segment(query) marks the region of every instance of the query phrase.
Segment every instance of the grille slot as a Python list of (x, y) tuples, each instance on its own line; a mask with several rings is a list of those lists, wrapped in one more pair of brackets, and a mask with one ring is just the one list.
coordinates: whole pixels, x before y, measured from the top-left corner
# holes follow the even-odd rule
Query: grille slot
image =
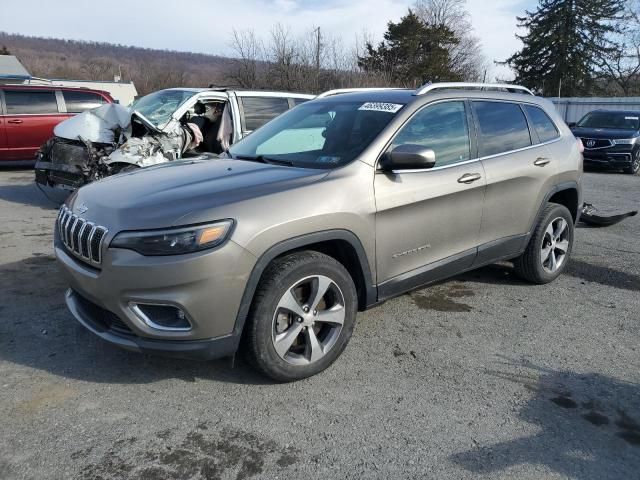
[(64, 205), (60, 208), (57, 220), (57, 226), (61, 240), (69, 252), (89, 263), (99, 265), (102, 259), (101, 257), (103, 242), (107, 232), (106, 228), (94, 224), (72, 213), (69, 208)]

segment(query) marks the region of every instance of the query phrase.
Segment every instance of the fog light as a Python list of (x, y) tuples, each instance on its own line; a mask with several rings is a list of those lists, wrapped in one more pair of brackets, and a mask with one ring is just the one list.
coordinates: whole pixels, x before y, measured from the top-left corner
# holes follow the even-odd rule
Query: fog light
[(149, 304), (145, 304), (131, 303), (130, 306), (134, 313), (150, 327), (155, 329), (171, 331), (183, 331), (190, 330), (192, 327), (184, 311), (177, 307), (171, 305)]

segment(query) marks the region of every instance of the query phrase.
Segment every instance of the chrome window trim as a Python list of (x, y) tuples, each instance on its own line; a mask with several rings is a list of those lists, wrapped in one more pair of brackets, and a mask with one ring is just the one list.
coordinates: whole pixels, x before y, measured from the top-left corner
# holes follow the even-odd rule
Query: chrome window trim
[[(194, 328), (192, 322), (186, 311), (181, 307), (176, 305), (164, 303), (158, 303), (138, 302), (130, 301), (128, 305), (130, 309), (135, 315), (140, 320), (147, 326), (156, 330), (172, 332), (183, 332), (190, 331)], [(188, 323), (189, 323), (189, 327), (168, 327), (160, 325), (154, 322), (139, 308), (139, 305), (158, 306), (163, 306), (176, 308), (183, 312)]]
[(391, 170), (391, 172), (395, 174), (404, 173), (416, 173), (440, 170), (457, 166), (490, 159), (506, 155), (517, 153), (531, 149), (559, 142), (563, 137), (561, 136), (548, 142), (540, 143), (521, 148), (488, 156), (475, 158), (470, 160), (442, 166), (424, 169)]

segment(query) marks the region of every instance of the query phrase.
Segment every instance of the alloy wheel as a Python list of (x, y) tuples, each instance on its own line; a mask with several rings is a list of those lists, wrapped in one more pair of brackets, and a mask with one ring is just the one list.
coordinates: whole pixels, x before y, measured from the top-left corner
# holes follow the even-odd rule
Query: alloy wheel
[(339, 337), (344, 323), (346, 314), (344, 297), (340, 289), (335, 282), (328, 277), (321, 275), (314, 275), (302, 279), (289, 287), (281, 298), (277, 305), (273, 318), (272, 329), (272, 339), (273, 345), (278, 355), (287, 362), (294, 365), (308, 365), (316, 362), (325, 356), (335, 344)]
[(567, 222), (563, 217), (558, 217), (551, 221), (546, 230), (543, 238), (541, 250), (541, 258), (543, 269), (549, 273), (555, 273), (565, 262), (569, 247), (569, 231)]

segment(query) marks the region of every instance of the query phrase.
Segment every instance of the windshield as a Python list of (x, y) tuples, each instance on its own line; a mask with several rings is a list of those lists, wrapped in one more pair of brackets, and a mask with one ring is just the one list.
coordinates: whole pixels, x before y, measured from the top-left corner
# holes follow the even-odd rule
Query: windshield
[(230, 153), (234, 158), (251, 159), (310, 168), (332, 168), (348, 163), (357, 157), (388, 124), (403, 106), (399, 104), (372, 102), (342, 102), (312, 101), (300, 105), (263, 126), (230, 148)]
[(640, 114), (636, 114), (625, 112), (591, 112), (581, 119), (577, 125), (579, 127), (609, 129), (621, 129), (636, 130), (640, 129)]
[(171, 115), (185, 102), (194, 95), (194, 91), (180, 90), (161, 90), (139, 98), (130, 107), (131, 111), (138, 111), (158, 128), (163, 128), (171, 118)]

